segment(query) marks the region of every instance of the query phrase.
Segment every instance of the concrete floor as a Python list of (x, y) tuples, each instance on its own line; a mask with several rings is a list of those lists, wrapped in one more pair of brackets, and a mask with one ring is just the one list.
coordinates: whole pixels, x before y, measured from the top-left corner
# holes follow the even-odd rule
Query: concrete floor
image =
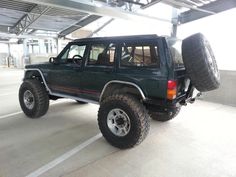
[[(184, 107), (177, 118), (167, 123), (161, 123), (152, 121), (150, 134), (142, 144), (135, 148), (128, 150), (119, 150), (109, 145), (102, 137), (91, 143), (54, 167), (49, 169), (40, 176), (47, 177), (78, 177), (82, 176), (97, 177), (193, 177), (236, 177), (236, 107), (232, 107), (211, 103), (201, 101), (197, 101), (195, 104)], [(21, 70), (0, 69), (0, 177), (22, 177), (31, 174), (36, 177), (36, 170), (51, 162), (66, 153), (70, 153), (73, 148), (78, 147), (92, 137), (99, 134), (99, 130), (97, 124), (97, 116), (98, 106), (90, 104), (86, 105), (80, 105), (72, 100), (62, 100), (50, 105), (49, 111), (43, 118), (35, 120), (29, 119), (21, 112), (18, 101), (18, 89), (23, 73)]]

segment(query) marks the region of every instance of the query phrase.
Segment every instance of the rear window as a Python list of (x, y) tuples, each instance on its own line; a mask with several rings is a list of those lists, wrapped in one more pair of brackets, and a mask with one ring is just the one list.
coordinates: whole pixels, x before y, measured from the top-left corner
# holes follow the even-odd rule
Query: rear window
[(124, 43), (122, 47), (121, 66), (130, 67), (156, 67), (160, 65), (159, 62), (158, 50), (157, 46), (150, 44), (152, 45), (133, 44), (126, 44)]
[(181, 51), (182, 41), (180, 40), (175, 39), (171, 38), (169, 38), (168, 37), (167, 42), (169, 46), (172, 58), (173, 58), (174, 64), (176, 68), (181, 67), (185, 66), (184, 65), (182, 57), (182, 49)]

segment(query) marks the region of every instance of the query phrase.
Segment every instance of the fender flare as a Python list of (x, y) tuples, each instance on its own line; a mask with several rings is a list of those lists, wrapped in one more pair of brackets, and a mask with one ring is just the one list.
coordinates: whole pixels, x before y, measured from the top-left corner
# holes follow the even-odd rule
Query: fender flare
[(144, 93), (140, 87), (136, 84), (131, 82), (116, 80), (112, 80), (108, 82), (107, 82), (103, 88), (103, 89), (100, 95), (99, 102), (103, 101), (102, 100), (102, 97), (106, 89), (110, 84), (115, 83), (123, 84), (128, 85), (134, 86), (139, 92), (143, 100), (146, 100), (147, 99)]
[(40, 74), (42, 79), (47, 91), (51, 94), (52, 93), (46, 82), (46, 81), (42, 72), (40, 69), (35, 69), (37, 68), (33, 69), (25, 69), (24, 78), (25, 78), (27, 71), (36, 71), (40, 73), (38, 74)]

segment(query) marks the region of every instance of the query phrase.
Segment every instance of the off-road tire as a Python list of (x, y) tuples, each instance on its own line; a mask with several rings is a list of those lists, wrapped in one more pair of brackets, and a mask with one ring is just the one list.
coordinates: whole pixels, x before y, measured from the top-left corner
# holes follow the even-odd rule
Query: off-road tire
[[(146, 109), (141, 103), (139, 100), (132, 96), (127, 94), (117, 94), (108, 97), (104, 99), (100, 105), (100, 107), (98, 113), (98, 124), (101, 132), (107, 141), (112, 145), (121, 149), (131, 148), (141, 143), (146, 137), (149, 131), (150, 127), (150, 117)], [(129, 116), (130, 122), (130, 130), (127, 135), (123, 136), (124, 137), (117, 136), (114, 134), (112, 132), (109, 128), (107, 123), (107, 119), (109, 111), (116, 108), (121, 109)]]
[(196, 89), (202, 92), (213, 90), (218, 88), (220, 84), (220, 77), (216, 61), (213, 52), (209, 43), (205, 37), (200, 33), (197, 33), (183, 40), (182, 45), (182, 51), (183, 59), (187, 74)]
[(151, 118), (154, 120), (164, 122), (168, 121), (176, 117), (179, 113), (181, 109), (181, 107), (176, 107), (178, 108), (173, 108), (165, 112), (155, 112), (151, 111), (150, 114)]
[[(35, 79), (31, 79), (29, 80), (25, 80), (21, 85), (19, 91), (19, 99), (20, 105), (23, 111), (27, 117), (32, 118), (39, 118), (46, 114), (47, 110), (48, 112), (49, 102), (49, 97), (43, 84), (39, 81)], [(34, 98), (34, 105), (32, 109), (28, 109), (25, 104), (24, 101), (24, 93), (28, 90), (33, 94)]]

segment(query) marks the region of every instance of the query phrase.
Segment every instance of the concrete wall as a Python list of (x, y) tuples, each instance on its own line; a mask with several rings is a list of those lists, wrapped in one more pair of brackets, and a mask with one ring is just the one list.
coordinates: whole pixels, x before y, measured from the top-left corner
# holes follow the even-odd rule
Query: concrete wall
[(230, 71), (222, 70), (220, 71), (221, 77), (221, 85), (219, 89), (209, 92), (203, 93), (202, 99), (208, 101), (219, 103), (227, 105), (236, 106), (236, 71)]

